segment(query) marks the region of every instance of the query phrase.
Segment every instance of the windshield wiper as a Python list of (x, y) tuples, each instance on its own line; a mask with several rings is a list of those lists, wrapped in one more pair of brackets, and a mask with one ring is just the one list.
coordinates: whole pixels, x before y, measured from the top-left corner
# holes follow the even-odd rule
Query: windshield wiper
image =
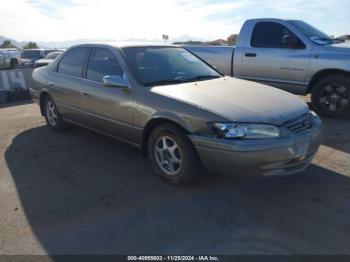
[(164, 80), (161, 80), (148, 83), (145, 84), (146, 87), (154, 86), (158, 85), (162, 85), (175, 84), (184, 83), (184, 80), (168, 79)]
[(321, 37), (317, 37), (313, 36), (315, 37), (310, 37), (310, 40), (315, 43), (320, 45), (324, 45), (328, 44), (332, 42), (332, 39), (330, 38)]
[(148, 83), (145, 84), (146, 87), (161, 85), (176, 84), (184, 83), (189, 82), (199, 81), (203, 80), (207, 80), (212, 79), (219, 78), (222, 76), (205, 75), (202, 75), (187, 79), (169, 79), (156, 81)]
[(185, 79), (182, 81), (189, 82), (196, 81), (207, 80), (214, 79), (222, 77), (218, 75), (215, 76), (211, 75), (200, 75), (192, 78), (186, 79)]
[[(314, 42), (317, 41), (321, 41), (326, 42), (328, 43), (323, 43), (325, 45), (330, 43), (341, 42), (346, 42), (342, 39), (338, 38), (316, 38), (312, 39)], [(320, 44), (322, 43), (317, 42), (315, 43)]]

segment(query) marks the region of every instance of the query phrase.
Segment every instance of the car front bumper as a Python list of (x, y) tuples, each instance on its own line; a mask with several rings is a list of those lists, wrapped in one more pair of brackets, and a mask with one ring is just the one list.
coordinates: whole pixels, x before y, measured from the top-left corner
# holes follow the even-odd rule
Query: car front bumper
[(244, 173), (264, 175), (284, 175), (296, 173), (305, 170), (308, 166), (322, 143), (322, 124), (320, 120), (314, 122), (312, 127), (302, 134), (296, 135), (291, 133), (289, 136), (274, 139), (238, 140), (221, 139), (214, 137), (207, 136), (189, 135), (189, 136), (197, 151), (204, 166), (209, 172), (214, 173), (229, 174)]

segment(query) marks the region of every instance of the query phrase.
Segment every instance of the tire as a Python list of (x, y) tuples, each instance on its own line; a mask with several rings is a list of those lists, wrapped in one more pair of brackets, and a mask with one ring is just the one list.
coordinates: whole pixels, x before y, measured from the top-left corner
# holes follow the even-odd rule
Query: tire
[(319, 81), (313, 88), (311, 96), (312, 104), (313, 109), (320, 115), (326, 117), (338, 118), (350, 116), (350, 77), (341, 75), (332, 75), (324, 78)]
[(10, 69), (17, 69), (19, 65), (17, 60), (13, 59), (10, 61)]
[(43, 108), (45, 117), (47, 124), (52, 130), (57, 131), (61, 131), (64, 129), (65, 125), (53, 100), (50, 96), (46, 96), (44, 99), (43, 104)]
[[(166, 123), (156, 128), (151, 134), (148, 143), (148, 153), (152, 167), (155, 173), (168, 183), (176, 185), (183, 185), (188, 184), (203, 172), (203, 168), (198, 155), (194, 147), (184, 131), (175, 125), (170, 123)], [(163, 165), (159, 164), (164, 160)], [(176, 162), (180, 161), (180, 163)]]

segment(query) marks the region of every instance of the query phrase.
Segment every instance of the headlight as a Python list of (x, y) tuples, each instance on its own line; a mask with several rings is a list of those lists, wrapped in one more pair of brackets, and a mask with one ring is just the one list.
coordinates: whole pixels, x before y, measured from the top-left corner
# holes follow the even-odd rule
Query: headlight
[(319, 116), (314, 111), (310, 110), (311, 119), (313, 122), (314, 123), (318, 124), (322, 124), (322, 122)]
[(236, 123), (213, 123), (212, 126), (213, 130), (217, 133), (218, 137), (225, 138), (236, 138), (253, 139), (274, 138), (280, 136), (280, 130), (277, 126), (265, 124), (258, 124)]
[(317, 113), (311, 110), (308, 112), (314, 117), (318, 117)]

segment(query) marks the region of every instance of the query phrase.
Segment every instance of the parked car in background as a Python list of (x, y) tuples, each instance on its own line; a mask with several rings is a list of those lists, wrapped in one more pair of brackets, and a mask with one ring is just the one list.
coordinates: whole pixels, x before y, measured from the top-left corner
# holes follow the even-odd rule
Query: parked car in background
[(253, 19), (245, 22), (238, 36), (236, 47), (231, 46), (185, 46), (186, 49), (197, 55), (212, 65), (223, 74), (230, 76), (257, 81), (297, 94), (311, 94), (313, 108), (321, 115), (332, 117), (350, 116), (350, 44), (340, 39), (334, 39), (310, 25), (302, 21), (274, 19)]
[(61, 49), (42, 49), (42, 50), (44, 57), (53, 52), (62, 52), (65, 50)]
[(0, 49), (0, 69), (16, 69), (19, 65), (21, 61), (20, 52), (19, 50), (15, 49)]
[(140, 148), (145, 156), (149, 158), (155, 173), (170, 183), (177, 184), (186, 183), (202, 173), (203, 166), (211, 172), (233, 174), (237, 171), (255, 171), (264, 175), (290, 174), (302, 171), (307, 167), (320, 146), (322, 138), (322, 125), (318, 116), (310, 111), (306, 103), (296, 96), (277, 89), (248, 81), (225, 77), (203, 61), (182, 48), (173, 46), (131, 45), (124, 45), (117, 47), (106, 45), (88, 44), (72, 47), (47, 66), (35, 69), (33, 73), (33, 81), (30, 90), (31, 96), (40, 106), (41, 112), (46, 118), (48, 126), (54, 130), (62, 130), (65, 122), (71, 123), (85, 127), (123, 141)]
[(55, 59), (61, 54), (64, 52), (60, 51), (54, 51), (52, 52), (51, 52), (43, 58), (35, 61), (34, 64), (34, 66), (35, 68), (48, 65), (50, 63)]
[(21, 66), (25, 68), (30, 68), (34, 67), (34, 65), (35, 61), (40, 59), (44, 57), (45, 55), (42, 49), (26, 49), (21, 51), (21, 55), (22, 61)]

